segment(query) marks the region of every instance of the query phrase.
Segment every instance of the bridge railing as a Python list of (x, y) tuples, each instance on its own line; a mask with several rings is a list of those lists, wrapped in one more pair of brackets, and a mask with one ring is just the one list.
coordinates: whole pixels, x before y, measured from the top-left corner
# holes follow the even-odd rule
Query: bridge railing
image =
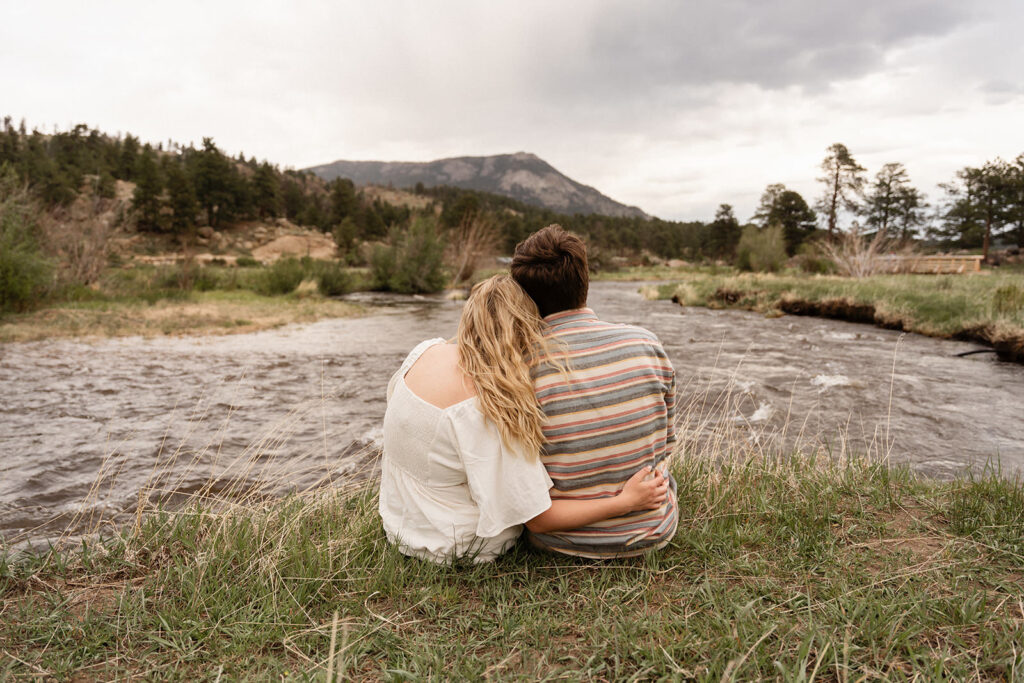
[(983, 257), (978, 255), (888, 255), (878, 258), (883, 264), (883, 271), (891, 273), (951, 274), (958, 274), (980, 272)]

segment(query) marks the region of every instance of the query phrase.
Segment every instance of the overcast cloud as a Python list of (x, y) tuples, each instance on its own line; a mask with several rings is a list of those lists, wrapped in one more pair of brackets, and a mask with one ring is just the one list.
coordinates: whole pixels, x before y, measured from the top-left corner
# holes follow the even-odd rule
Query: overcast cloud
[(612, 197), (668, 219), (709, 219), (720, 202), (733, 203), (741, 220), (749, 217), (765, 184), (782, 182), (813, 200), (818, 165), (829, 143), (844, 142), (871, 174), (888, 161), (903, 161), (916, 185), (935, 199), (937, 182), (947, 181), (960, 166), (1024, 153), (1024, 48), (1018, 34), (1024, 22), (1024, 3), (1014, 0), (870, 0), (858, 2), (726, 0), (681, 3), (669, 0), (518, 2), (379, 1), (370, 2), (61, 2), (7, 3), (0, 26), (0, 111), (44, 129), (83, 122), (109, 132), (129, 131), (155, 143), (169, 138), (186, 143), (211, 135), (222, 148), (298, 168), (339, 159), (425, 160), (448, 156), (530, 151)]

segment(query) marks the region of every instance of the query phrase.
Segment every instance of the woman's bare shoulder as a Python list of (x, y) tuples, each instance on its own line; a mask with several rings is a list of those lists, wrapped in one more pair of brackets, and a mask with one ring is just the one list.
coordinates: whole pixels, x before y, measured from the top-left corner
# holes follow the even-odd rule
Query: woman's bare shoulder
[(475, 395), (475, 389), (459, 367), (458, 351), (456, 344), (435, 344), (424, 351), (405, 375), (405, 382), (410, 391), (420, 398), (438, 408), (443, 409), (468, 399)]

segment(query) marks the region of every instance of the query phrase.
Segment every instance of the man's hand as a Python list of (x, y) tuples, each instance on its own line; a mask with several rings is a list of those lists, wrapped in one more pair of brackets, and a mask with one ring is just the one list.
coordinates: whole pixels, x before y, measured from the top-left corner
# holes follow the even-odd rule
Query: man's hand
[(668, 494), (668, 479), (659, 471), (655, 471), (651, 477), (652, 470), (649, 466), (645, 466), (635, 473), (626, 483), (617, 497), (627, 512), (642, 510), (652, 510), (660, 508), (664, 503)]

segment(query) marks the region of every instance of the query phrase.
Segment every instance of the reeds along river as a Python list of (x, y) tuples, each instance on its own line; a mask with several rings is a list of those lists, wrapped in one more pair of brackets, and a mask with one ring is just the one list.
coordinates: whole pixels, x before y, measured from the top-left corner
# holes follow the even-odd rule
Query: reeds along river
[[(101, 518), (123, 519), (141, 499), (174, 498), (198, 491), (211, 482), (213, 491), (272, 494), (373, 470), (372, 444), (379, 437), (386, 382), (407, 351), (424, 337), (453, 336), (462, 304), (442, 299), (362, 295), (379, 311), (364, 318), (327, 321), (254, 334), (217, 337), (38, 342), (0, 345), (0, 537), (9, 542), (52, 535), (74, 518), (81, 529)], [(958, 359), (954, 354), (978, 347), (836, 321), (799, 317), (765, 318), (755, 313), (682, 308), (667, 301), (645, 301), (634, 283), (594, 283), (589, 304), (605, 319), (642, 325), (659, 335), (677, 369), (684, 445), (691, 452), (729, 432), (729, 448), (800, 447), (838, 454), (869, 452), (943, 478), (996, 458), (1009, 474), (1024, 471), (1024, 366), (996, 362), (990, 353)]]

